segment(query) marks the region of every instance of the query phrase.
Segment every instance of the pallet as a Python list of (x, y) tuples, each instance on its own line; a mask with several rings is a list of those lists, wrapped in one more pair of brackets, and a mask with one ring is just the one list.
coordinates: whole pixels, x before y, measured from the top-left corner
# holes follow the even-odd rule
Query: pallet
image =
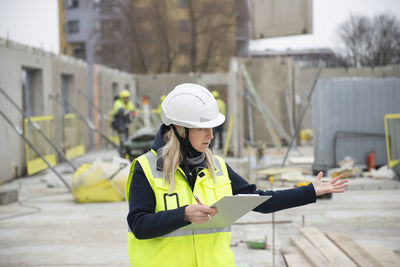
[(356, 243), (350, 238), (342, 233), (335, 232), (323, 233), (316, 228), (299, 228), (300, 235), (289, 237), (292, 245), (282, 252), (284, 258), (287, 266), (292, 267), (298, 267), (321, 266), (327, 267), (334, 266), (344, 266), (346, 267), (359, 266), (389, 267), (400, 266), (400, 258), (391, 250), (381, 246), (366, 248), (362, 247)]

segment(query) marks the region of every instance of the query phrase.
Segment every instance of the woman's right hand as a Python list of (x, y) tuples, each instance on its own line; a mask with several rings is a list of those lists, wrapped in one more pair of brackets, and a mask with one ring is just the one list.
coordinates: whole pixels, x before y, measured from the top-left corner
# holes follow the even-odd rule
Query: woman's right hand
[(207, 216), (210, 215), (210, 217), (214, 216), (217, 212), (217, 208), (212, 208), (205, 205), (193, 204), (185, 207), (184, 217), (185, 221), (199, 224), (207, 222), (210, 218)]

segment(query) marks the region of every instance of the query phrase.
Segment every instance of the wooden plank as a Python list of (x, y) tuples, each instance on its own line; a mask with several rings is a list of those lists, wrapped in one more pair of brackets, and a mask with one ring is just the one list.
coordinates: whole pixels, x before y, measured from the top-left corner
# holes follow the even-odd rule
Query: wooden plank
[(389, 267), (396, 267), (400, 266), (400, 258), (391, 250), (382, 246), (374, 246), (372, 247), (364, 247), (365, 250), (370, 254), (378, 261), (379, 261), (382, 266)]
[(291, 236), (290, 239), (293, 244), (302, 254), (309, 261), (312, 266), (316, 266), (317, 267), (322, 266), (326, 267), (327, 266), (333, 266), (324, 256), (319, 253), (318, 249), (315, 248), (305, 237), (298, 235), (296, 236)]
[(309, 228), (300, 228), (299, 231), (320, 253), (322, 255), (331, 263), (337, 266), (356, 267), (357, 265), (333, 243), (322, 233), (316, 228), (313, 227)]
[(369, 253), (363, 248), (356, 243), (350, 238), (342, 233), (336, 232), (330, 232), (326, 233), (327, 237), (334, 243), (349, 257), (359, 266), (373, 267), (374, 266), (380, 267), (384, 266), (378, 261)]
[(311, 263), (308, 262), (308, 261), (295, 247), (291, 246), (283, 251), (282, 252), (283, 256), (287, 266), (290, 267), (312, 267)]

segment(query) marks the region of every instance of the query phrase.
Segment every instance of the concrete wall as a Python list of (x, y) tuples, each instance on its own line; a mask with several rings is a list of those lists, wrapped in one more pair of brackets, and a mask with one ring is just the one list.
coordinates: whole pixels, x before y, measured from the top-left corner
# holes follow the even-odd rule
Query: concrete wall
[[(63, 108), (55, 101), (50, 99), (48, 95), (62, 95), (62, 76), (69, 77), (65, 92), (67, 99), (85, 118), (89, 119), (92, 100), (95, 105), (106, 112), (112, 108), (113, 96), (109, 85), (115, 82), (121, 90), (129, 87), (135, 98), (136, 82), (133, 75), (110, 69), (100, 66), (96, 66), (96, 74), (95, 97), (88, 101), (89, 91), (88, 65), (83, 61), (70, 57), (57, 55), (12, 42), (0, 38), (0, 86), (14, 101), (21, 108), (28, 110), (24, 105), (24, 95), (27, 99), (26, 103), (30, 103), (29, 115), (36, 116), (53, 115), (55, 132), (54, 141), (58, 148), (64, 148), (63, 139)], [(0, 159), (0, 169), (2, 173), (0, 177), (0, 183), (22, 175), (26, 174), (25, 144), (23, 140), (4, 119), (0, 117)], [(7, 100), (4, 96), (0, 94), (0, 109), (19, 129), (23, 130), (23, 116)], [(32, 86), (33, 91), (30, 97), (26, 97), (23, 91), (23, 70), (33, 74)], [(90, 148), (89, 143), (90, 130), (85, 124), (81, 122), (82, 140), (87, 152)], [(93, 107), (94, 124), (106, 133), (106, 123), (100, 126), (100, 118)], [(98, 141), (97, 145), (102, 144)]]
[[(83, 94), (88, 94), (88, 68), (85, 62), (71, 57), (63, 56), (53, 56), (51, 62), (52, 66), (51, 71), (52, 69), (51, 77), (49, 77), (51, 84), (49, 90), (45, 96), (48, 99), (50, 108), (48, 114), (54, 115), (55, 129), (55, 136), (56, 142), (60, 144), (63, 143), (63, 127), (57, 127), (63, 125), (63, 114), (61, 105), (54, 101), (49, 99), (49, 94), (58, 95), (62, 95), (62, 76), (69, 76), (71, 80), (71, 84), (67, 87), (67, 100), (72, 106), (76, 108), (79, 113), (86, 118), (89, 118), (89, 106), (87, 100), (80, 95)], [(80, 123), (83, 131), (82, 140), (86, 150), (89, 150), (89, 128), (84, 123)], [(74, 113), (71, 109), (68, 113)]]
[[(205, 73), (203, 74), (165, 74), (143, 75), (135, 75), (137, 82), (137, 95), (140, 96), (146, 95), (150, 97), (149, 98), (151, 108), (157, 108), (160, 103), (160, 98), (162, 95), (166, 95), (176, 86), (182, 83), (197, 83), (202, 85), (212, 90), (218, 87), (227, 85), (227, 73)], [(226, 101), (226, 90), (222, 94), (222, 98)]]
[[(21, 109), (23, 106), (22, 74), (22, 68), (41, 71), (38, 75), (42, 85), (40, 98), (42, 99), (43, 107), (39, 109), (40, 115), (44, 115), (51, 111), (46, 95), (50, 92), (52, 87), (51, 78), (52, 73), (51, 66), (51, 61), (52, 55), (41, 51), (10, 43), (0, 38), (0, 86), (16, 103)], [(0, 166), (1, 172), (0, 181), (5, 181), (18, 176), (25, 172), (25, 156), (24, 152), (25, 148), (24, 143), (21, 138), (14, 132), (12, 127), (6, 123), (4, 119), (0, 117), (0, 159), (1, 157)], [(23, 117), (1, 94), (0, 99), (0, 110), (18, 127), (23, 130)]]
[[(285, 90), (289, 90), (291, 83), (292, 60), (288, 58), (274, 58), (272, 59), (253, 59), (244, 61), (248, 70), (252, 80), (257, 90), (259, 96), (263, 103), (267, 106), (271, 113), (288, 134), (290, 131), (288, 111), (285, 99)], [(262, 114), (256, 110), (253, 109), (253, 117), (254, 139), (255, 142), (260, 141), (268, 144), (272, 144), (272, 138), (268, 132)], [(246, 130), (247, 128), (247, 133), (246, 138), (248, 138), (248, 130), (249, 124), (244, 124)], [(247, 116), (247, 101), (243, 111)]]
[(312, 0), (298, 0), (294, 1), (290, 0), (250, 0), (250, 16), (252, 28), (251, 35), (252, 39), (266, 38), (271, 37), (280, 37), (290, 35), (308, 34), (313, 32), (313, 19), (312, 12), (313, 14)]
[[(273, 140), (268, 130), (262, 113), (255, 108), (248, 102), (244, 96), (248, 90), (248, 86), (241, 69), (242, 63), (247, 68), (250, 78), (256, 89), (259, 98), (268, 109), (272, 115), (281, 126), (287, 134), (290, 134), (290, 128), (287, 104), (285, 98), (285, 90), (289, 92), (289, 97), (291, 100), (292, 72), (292, 60), (288, 58), (270, 58), (266, 59), (254, 58), (249, 59), (235, 58), (231, 64), (229, 83), (230, 83), (229, 94), (228, 108), (233, 109), (232, 113), (235, 117), (234, 122), (234, 129), (232, 135), (235, 143), (234, 146), (235, 155), (239, 155), (243, 156), (243, 149), (239, 147), (244, 145), (245, 140), (250, 141), (250, 127), (253, 128), (255, 143), (265, 143), (269, 145), (274, 145)], [(248, 110), (250, 104), (252, 115), (249, 115)]]

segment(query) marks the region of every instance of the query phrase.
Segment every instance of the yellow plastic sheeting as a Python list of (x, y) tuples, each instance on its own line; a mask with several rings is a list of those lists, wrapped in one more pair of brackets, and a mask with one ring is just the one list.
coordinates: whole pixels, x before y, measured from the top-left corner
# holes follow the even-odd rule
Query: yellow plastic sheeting
[[(72, 180), (72, 193), (75, 201), (80, 203), (93, 202), (110, 202), (123, 201), (125, 198), (125, 185), (129, 174), (130, 162), (123, 159), (114, 160), (112, 163), (105, 163), (99, 159), (96, 159), (93, 164), (83, 164), (75, 173)], [(117, 173), (114, 177), (110, 179), (111, 175)], [(120, 169), (123, 165), (127, 165), (121, 169)], [(121, 165), (121, 163), (125, 164)]]

